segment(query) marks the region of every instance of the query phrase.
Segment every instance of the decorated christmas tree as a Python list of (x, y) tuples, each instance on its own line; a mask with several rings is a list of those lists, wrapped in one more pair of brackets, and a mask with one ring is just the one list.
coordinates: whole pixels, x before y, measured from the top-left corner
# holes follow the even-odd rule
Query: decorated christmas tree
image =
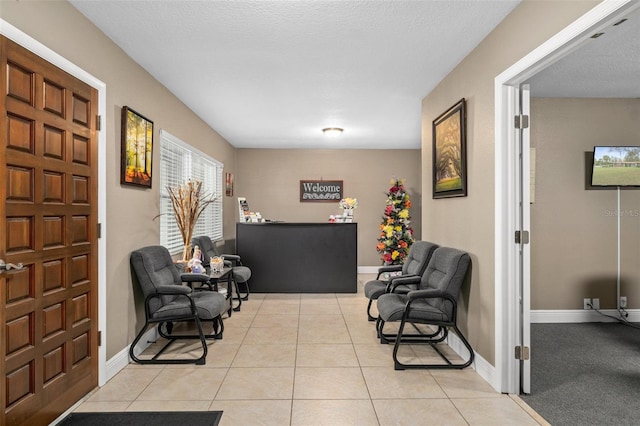
[(409, 210), (411, 206), (411, 202), (409, 196), (406, 192), (404, 185), (404, 181), (394, 178), (391, 182), (392, 186), (387, 193), (386, 207), (383, 217), (383, 221), (380, 225), (380, 235), (378, 239), (377, 250), (381, 255), (383, 265), (392, 265), (404, 263), (410, 247), (414, 241), (412, 228), (409, 226), (410, 222), (410, 217)]

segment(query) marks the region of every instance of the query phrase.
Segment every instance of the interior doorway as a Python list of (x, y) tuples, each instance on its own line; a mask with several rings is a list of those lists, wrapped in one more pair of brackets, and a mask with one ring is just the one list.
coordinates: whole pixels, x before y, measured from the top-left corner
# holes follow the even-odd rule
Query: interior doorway
[[(496, 164), (495, 209), (496, 236), (495, 247), (496, 305), (496, 371), (501, 392), (518, 394), (526, 384), (526, 378), (530, 376), (530, 364), (515, 359), (513, 348), (522, 345), (523, 340), (530, 332), (530, 321), (526, 313), (529, 309), (528, 294), (522, 295), (518, 290), (529, 291), (522, 281), (528, 282), (530, 261), (527, 254), (520, 256), (521, 244), (514, 244), (514, 232), (527, 225), (521, 221), (520, 203), (523, 199), (522, 188), (529, 186), (529, 177), (522, 168), (517, 147), (519, 132), (512, 123), (519, 110), (519, 86), (533, 76), (572, 51), (592, 35), (613, 24), (640, 5), (633, 1), (617, 2), (603, 2), (502, 73), (495, 79), (495, 93), (496, 141), (495, 160)], [(522, 207), (525, 215), (529, 214), (529, 206), (525, 202)], [(523, 177), (522, 185), (514, 185), (519, 176)]]

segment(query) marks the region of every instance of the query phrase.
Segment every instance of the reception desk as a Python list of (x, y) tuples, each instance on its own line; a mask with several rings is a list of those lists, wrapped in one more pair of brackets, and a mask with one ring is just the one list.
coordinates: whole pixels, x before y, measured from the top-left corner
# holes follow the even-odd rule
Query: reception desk
[(251, 268), (252, 274), (249, 284), (251, 292), (264, 293), (357, 293), (357, 223), (283, 223), (236, 223), (236, 249), (244, 264)]

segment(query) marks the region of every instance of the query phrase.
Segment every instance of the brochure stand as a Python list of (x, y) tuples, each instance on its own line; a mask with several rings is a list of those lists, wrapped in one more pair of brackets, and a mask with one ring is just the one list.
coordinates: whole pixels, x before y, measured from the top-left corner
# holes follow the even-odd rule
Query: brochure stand
[(249, 215), (249, 206), (245, 197), (238, 197), (239, 217), (239, 222), (243, 223), (248, 221)]

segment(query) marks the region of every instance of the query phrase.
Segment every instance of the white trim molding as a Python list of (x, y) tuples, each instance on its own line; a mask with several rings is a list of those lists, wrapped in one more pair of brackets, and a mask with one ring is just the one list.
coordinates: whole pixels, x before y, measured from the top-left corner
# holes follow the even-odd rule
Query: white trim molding
[(358, 266), (357, 269), (357, 273), (360, 274), (377, 274), (380, 267), (381, 266)]
[[(106, 378), (105, 382), (111, 379), (131, 362), (129, 355), (130, 345), (128, 345), (107, 361), (105, 374)], [(148, 347), (160, 337), (157, 331), (157, 327), (152, 327), (146, 332), (140, 340), (134, 353), (136, 357), (141, 354)]]
[[(482, 357), (474, 350), (474, 360), (471, 366), (478, 374), (492, 386), (496, 389), (497, 385), (496, 368)], [(446, 342), (452, 350), (462, 358), (468, 359), (468, 351), (458, 336), (454, 333), (449, 333)]]
[(640, 309), (626, 310), (628, 316), (623, 320), (616, 309), (610, 309), (606, 310), (600, 310), (600, 313), (593, 310), (539, 310), (531, 311), (531, 323), (577, 323), (600, 322), (622, 322), (626, 321), (634, 323), (640, 323)]

